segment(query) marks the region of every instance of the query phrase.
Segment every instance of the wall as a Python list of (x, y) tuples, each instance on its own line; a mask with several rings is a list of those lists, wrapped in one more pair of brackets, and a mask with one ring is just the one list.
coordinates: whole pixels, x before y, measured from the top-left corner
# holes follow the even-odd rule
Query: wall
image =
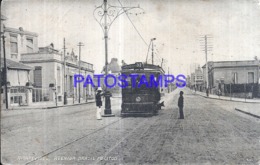
[(233, 75), (235, 71), (237, 74), (237, 84), (249, 83), (248, 82), (248, 72), (253, 72), (254, 74), (254, 83), (257, 83), (257, 68), (255, 67), (236, 67), (232, 68), (215, 68), (214, 71), (214, 86), (215, 86), (219, 83), (215, 81), (224, 78), (224, 83), (226, 84), (233, 83)]
[[(28, 53), (27, 50), (27, 41), (26, 39), (27, 37), (33, 39), (33, 52), (38, 52), (38, 39), (36, 35), (32, 35), (28, 33), (19, 31), (20, 30), (9, 28), (5, 28), (5, 39), (6, 57), (8, 59), (10, 59), (14, 61), (19, 62), (21, 58), (21, 54), (24, 53)], [(17, 38), (18, 49), (17, 58), (12, 57), (11, 54), (11, 45), (10, 43), (11, 39), (11, 35), (16, 36)]]

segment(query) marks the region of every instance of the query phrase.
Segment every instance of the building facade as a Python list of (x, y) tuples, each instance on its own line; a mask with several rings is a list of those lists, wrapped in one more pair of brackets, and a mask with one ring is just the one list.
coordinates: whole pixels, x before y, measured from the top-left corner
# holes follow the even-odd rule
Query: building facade
[[(6, 27), (1, 23), (2, 30), (3, 30), (1, 34), (5, 36), (5, 46), (1, 43), (1, 57), (3, 57), (3, 48), (5, 48), (6, 61), (7, 65), (7, 79), (6, 81), (8, 85), (7, 95), (9, 107), (20, 105), (29, 105), (40, 102), (51, 101), (62, 102), (64, 99), (64, 95), (73, 100), (82, 101), (94, 97), (94, 89), (89, 84), (87, 87), (83, 87), (83, 83), (81, 83), (81, 87), (74, 88), (74, 74), (81, 74), (85, 76), (89, 74), (92, 76), (94, 72), (93, 65), (84, 61), (79, 61), (73, 50), (71, 53), (67, 53), (65, 57), (65, 66), (64, 63), (64, 55), (54, 49), (54, 44), (44, 47), (38, 47), (38, 35), (33, 32), (26, 31), (21, 27), (17, 29)], [(1, 61), (1, 80), (4, 76), (4, 59), (0, 57)], [(3, 99), (1, 100), (2, 106), (5, 101), (5, 92), (3, 82), (2, 85), (1, 95)], [(7, 18), (1, 16), (1, 22)]]
[[(8, 107), (13, 106), (24, 105), (28, 105), (28, 103), (30, 96), (27, 95), (32, 91), (30, 91), (30, 87), (28, 83), (30, 80), (29, 74), (32, 68), (26, 65), (7, 59), (6, 58), (7, 77), (6, 75), (7, 86), (8, 106)], [(3, 99), (2, 100), (2, 104), (6, 102), (6, 98), (4, 96), (5, 92), (6, 92), (2, 85), (2, 90), (1, 95)], [(4, 67), (4, 61), (5, 60), (1, 59), (1, 63), (2, 71), (4, 70), (3, 65)], [(4, 75), (5, 74), (1, 72), (1, 76), (3, 79), (1, 80), (5, 80)], [(4, 82), (1, 84), (3, 85), (6, 83)]]
[(201, 68), (200, 67), (199, 65), (192, 74), (191, 72), (190, 82), (190, 86), (192, 89), (202, 91), (203, 89), (203, 73)]
[[(29, 75), (32, 68), (19, 62), (20, 60), (21, 53), (25, 53), (29, 51), (34, 52), (38, 51), (37, 48), (37, 34), (32, 32), (24, 31), (22, 27), (18, 29), (11, 28), (5, 27), (2, 21), (5, 21), (7, 18), (1, 14), (1, 73), (1, 81), (2, 79), (1, 88), (1, 105), (3, 106), (7, 104), (8, 108), (13, 106), (22, 105), (29, 105), (31, 98), (30, 94), (31, 92), (31, 88), (29, 83), (30, 79)], [(4, 68), (4, 63), (6, 63), (6, 68)], [(5, 85), (8, 87), (6, 91)], [(4, 52), (6, 57), (4, 59)], [(4, 40), (2, 37), (4, 35)], [(6, 69), (6, 74), (4, 73)], [(7, 94), (7, 99), (6, 97)]]
[[(34, 87), (39, 88), (43, 90), (48, 91), (51, 86), (53, 86), (55, 90), (56, 95), (50, 96), (49, 97), (48, 92), (45, 92), (49, 100), (53, 100), (57, 97), (58, 101), (62, 102), (64, 98), (64, 92), (66, 92), (66, 96), (74, 100), (78, 100), (79, 97), (84, 100), (94, 96), (93, 88), (89, 84), (87, 87), (83, 87), (83, 82), (76, 89), (74, 86), (74, 74), (81, 74), (85, 77), (90, 74), (93, 78), (94, 71), (93, 68), (93, 64), (88, 63), (80, 60), (80, 70), (79, 67), (79, 61), (73, 51), (71, 53), (67, 53), (65, 57), (65, 63), (64, 61), (64, 55), (55, 50), (52, 43), (50, 46), (39, 48), (39, 53), (26, 53), (21, 55), (21, 62), (32, 67), (33, 71), (30, 74), (31, 79)], [(64, 64), (66, 65), (64, 69)], [(40, 97), (45, 97), (44, 95)]]
[[(257, 60), (237, 61), (225, 61), (211, 62), (213, 61), (208, 62), (208, 76), (209, 88), (212, 93), (215, 93), (215, 91), (220, 90), (221, 92), (225, 92), (224, 89), (224, 84), (259, 84), (259, 71), (260, 73), (259, 66), (259, 60), (255, 59)], [(206, 69), (204, 64), (203, 68), (203, 72), (205, 78), (206, 73)], [(206, 81), (204, 78), (204, 82)]]
[(5, 42), (6, 50), (5, 48), (6, 54), (6, 58), (14, 61), (19, 62), (21, 58), (21, 54), (24, 53), (33, 53), (38, 52), (38, 36), (37, 34), (32, 32), (24, 31), (22, 27), (19, 27), (19, 29), (12, 28), (8, 27), (4, 27)]

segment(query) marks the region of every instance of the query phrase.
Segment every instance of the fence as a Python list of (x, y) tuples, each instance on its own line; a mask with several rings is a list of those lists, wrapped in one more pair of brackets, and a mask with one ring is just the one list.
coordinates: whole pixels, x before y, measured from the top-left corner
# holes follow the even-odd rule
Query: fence
[(50, 88), (33, 88), (32, 91), (32, 102), (39, 102), (52, 101), (52, 90), (51, 92)]
[(252, 83), (248, 84), (224, 84), (224, 91), (225, 95), (229, 95), (230, 96), (234, 95), (239, 96), (239, 94), (242, 98), (244, 96), (245, 98), (245, 95), (250, 94), (252, 98), (256, 97), (260, 97), (260, 95), (259, 91), (260, 85), (259, 85), (255, 83)]

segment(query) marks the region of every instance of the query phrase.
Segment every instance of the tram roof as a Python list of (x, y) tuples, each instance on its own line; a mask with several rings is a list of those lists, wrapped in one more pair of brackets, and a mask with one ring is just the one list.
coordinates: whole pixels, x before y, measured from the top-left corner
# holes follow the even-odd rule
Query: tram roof
[(135, 64), (131, 64), (122, 66), (121, 68), (122, 68), (121, 72), (145, 72), (143, 71), (148, 72), (156, 72), (165, 73), (165, 72), (159, 65), (147, 64), (142, 64), (142, 67), (137, 67), (136, 62)]

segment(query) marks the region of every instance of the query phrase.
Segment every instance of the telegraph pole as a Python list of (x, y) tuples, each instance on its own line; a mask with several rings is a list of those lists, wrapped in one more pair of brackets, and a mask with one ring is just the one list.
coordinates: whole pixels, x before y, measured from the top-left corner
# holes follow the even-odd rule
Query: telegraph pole
[(4, 79), (5, 93), (5, 99), (6, 109), (10, 108), (8, 106), (8, 96), (7, 81), (7, 70), (6, 59), (5, 44), (5, 37), (3, 34), (2, 38), (3, 42), (3, 48), (4, 62)]
[(164, 60), (162, 57), (161, 68), (162, 68)]
[(203, 40), (200, 40), (203, 42), (201, 46), (202, 46), (202, 51), (206, 52), (205, 53), (205, 58), (206, 66), (205, 64), (206, 70), (205, 68), (206, 75), (205, 80), (206, 78), (206, 91), (209, 87), (209, 83), (208, 72), (208, 52), (211, 51), (212, 47), (212, 45), (209, 45), (209, 43), (208, 39), (211, 38), (212, 38), (212, 37), (208, 35), (205, 35), (201, 37)]
[[(168, 94), (170, 91), (170, 89), (168, 85)], [(169, 74), (169, 66), (168, 68), (168, 76)], [(172, 87), (171, 85), (170, 87)]]
[[(80, 43), (76, 46), (79, 46), (79, 62), (78, 66), (79, 74), (80, 76), (81, 70), (80, 72), (81, 68), (81, 64), (80, 66), (81, 62), (81, 46), (85, 46), (84, 45), (82, 42), (78, 42)], [(78, 93), (79, 96), (78, 97), (78, 103), (80, 103), (81, 94), (80, 93), (80, 85), (77, 87), (79, 88), (78, 91), (79, 95)]]
[(208, 89), (209, 86), (208, 81), (208, 67), (207, 54), (208, 50), (207, 41), (207, 35), (204, 36), (205, 42), (205, 52), (206, 66), (206, 88)]
[(153, 53), (154, 49), (154, 45), (152, 41), (152, 64), (154, 64), (154, 51)]
[(66, 76), (67, 78), (66, 71), (66, 52), (65, 41), (65, 37), (64, 40), (64, 48), (63, 46), (64, 52), (64, 56), (63, 61), (64, 59), (63, 63), (64, 61), (63, 65), (63, 69), (64, 73), (63, 72), (64, 76), (63, 84), (64, 94), (64, 105), (68, 104), (67, 103), (67, 89), (66, 84), (67, 86), (66, 81)]

